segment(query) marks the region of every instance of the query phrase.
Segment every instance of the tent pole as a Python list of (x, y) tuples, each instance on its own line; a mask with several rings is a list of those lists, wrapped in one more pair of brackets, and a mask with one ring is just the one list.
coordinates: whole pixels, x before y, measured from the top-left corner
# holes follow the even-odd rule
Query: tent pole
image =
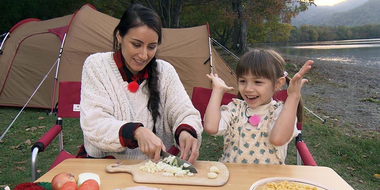
[(210, 39), (214, 42), (212, 43), (214, 43), (220, 47), (226, 52), (230, 55), (237, 60), (241, 59), (233, 53), (221, 44), (216, 40), (213, 38)]
[(322, 124), (326, 123), (326, 119), (323, 119), (317, 115), (312, 111), (310, 110), (305, 106), (303, 107), (310, 113), (322, 121)]
[(44, 77), (35, 90), (29, 98), (22, 108), (16, 116), (12, 121), (11, 123), (0, 137), (0, 141), (1, 141), (7, 132), (13, 124), (17, 119), (22, 112), (30, 101), (41, 86), (56, 64), (57, 64), (58, 60), (56, 60), (56, 61), (52, 66), (48, 72)]
[(210, 56), (210, 61), (211, 73), (213, 73), (213, 69), (212, 58), (212, 53), (211, 44), (211, 40), (209, 36), (208, 40), (209, 38), (208, 42), (209, 40), (209, 48), (210, 54), (209, 52)]
[(10, 33), (10, 32), (7, 33), (2, 35), (2, 36), (5, 35), (5, 37), (4, 37), (0, 46), (0, 55), (2, 55), (3, 51), (2, 52), (2, 48), (6, 40)]
[(210, 32), (209, 28), (209, 24), (207, 22), (206, 26), (207, 24), (208, 36), (209, 51), (210, 65), (210, 73), (213, 73), (213, 69), (212, 58), (212, 53), (211, 44), (212, 46), (211, 41)]
[(59, 53), (57, 61), (57, 64), (54, 80), (53, 92), (52, 96), (51, 109), (50, 116), (53, 112), (54, 108), (55, 97), (56, 89), (58, 78), (58, 73), (60, 64), (60, 60), (62, 55), (64, 43), (65, 43), (66, 35), (68, 33), (65, 33), (61, 44)]

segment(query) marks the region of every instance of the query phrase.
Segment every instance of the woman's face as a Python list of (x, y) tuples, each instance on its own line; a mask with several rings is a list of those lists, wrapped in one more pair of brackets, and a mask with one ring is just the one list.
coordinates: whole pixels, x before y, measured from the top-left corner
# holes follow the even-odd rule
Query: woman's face
[(152, 29), (145, 25), (129, 29), (128, 33), (123, 37), (120, 36), (118, 32), (117, 36), (118, 42), (121, 43), (121, 52), (125, 60), (127, 68), (134, 74), (136, 74), (145, 68), (145, 67), (151, 60), (155, 55), (157, 50), (158, 42), (158, 34)]

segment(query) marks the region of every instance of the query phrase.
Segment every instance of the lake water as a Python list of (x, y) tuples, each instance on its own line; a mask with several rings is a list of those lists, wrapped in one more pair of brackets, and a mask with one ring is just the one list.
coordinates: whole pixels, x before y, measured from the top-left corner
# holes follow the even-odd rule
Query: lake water
[[(347, 64), (353, 64), (367, 67), (380, 69), (380, 37), (375, 39), (344, 40), (319, 42), (301, 43), (275, 44), (268, 44), (264, 45), (270, 47), (275, 48), (283, 54), (288, 56), (295, 57), (304, 57), (309, 59), (316, 60), (336, 62)], [(262, 45), (256, 45), (259, 46), (264, 46)]]

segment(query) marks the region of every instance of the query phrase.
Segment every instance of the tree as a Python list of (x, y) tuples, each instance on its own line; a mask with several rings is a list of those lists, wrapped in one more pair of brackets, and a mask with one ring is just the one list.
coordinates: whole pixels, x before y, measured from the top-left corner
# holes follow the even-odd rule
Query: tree
[(336, 30), (336, 34), (337, 34), (339, 39), (342, 40), (348, 39), (347, 38), (347, 32), (348, 28), (345, 26), (342, 25), (338, 26)]
[[(283, 40), (278, 37), (289, 36), (290, 27), (286, 23), (290, 23), (290, 18), (301, 11), (306, 10), (308, 6), (312, 4), (313, 0), (209, 0), (130, 0), (111, 0), (107, 1), (97, 0), (73, 0), (61, 1), (37, 0), (33, 1), (25, 0), (19, 0), (16, 2), (9, 0), (4, 0), (0, 13), (6, 19), (0, 20), (0, 27), (6, 28), (5, 32), (22, 19), (34, 17), (42, 20), (72, 14), (86, 2), (92, 4), (100, 11), (113, 17), (120, 18), (127, 7), (132, 3), (139, 3), (151, 8), (159, 14), (165, 28), (177, 28), (183, 26), (192, 26), (204, 24), (209, 21), (212, 36), (216, 37), (223, 45), (227, 45), (241, 53), (247, 52), (247, 43)], [(41, 9), (46, 10), (41, 13)]]
[(97, 10), (108, 15), (112, 16), (116, 18), (121, 18), (125, 10), (129, 7), (132, 2), (124, 0), (108, 0), (106, 1), (102, 0), (89, 0), (88, 2), (96, 7)]
[[(193, 4), (188, 8), (189, 3), (184, 3), (184, 16), (180, 18), (185, 18), (184, 23), (194, 23), (203, 21), (199, 24), (203, 24), (208, 21), (212, 27), (211, 26), (212, 35), (223, 45), (235, 50), (239, 53), (244, 53), (248, 51), (247, 46), (247, 42), (266, 42), (268, 39), (267, 35), (270, 35), (269, 39), (274, 41), (279, 40), (275, 35), (278, 34), (289, 36), (291, 27), (285, 23), (290, 23), (290, 18), (296, 15), (300, 12), (306, 10), (309, 5), (313, 4), (313, 0), (308, 1), (300, 0), (231, 0), (212, 0), (207, 2), (211, 5), (198, 4), (200, 5)], [(188, 12), (195, 13), (192, 15), (187, 15)], [(199, 17), (199, 14), (203, 16), (203, 18)], [(204, 1), (198, 0), (199, 3)]]
[(285, 23), (281, 23), (278, 18), (273, 18), (273, 20), (271, 20), (264, 22), (261, 26), (259, 25), (250, 25), (248, 29), (248, 39), (247, 43), (249, 44), (260, 43), (271, 42), (288, 41), (289, 38), (293, 29), (293, 27), (289, 24)]
[(242, 54), (248, 51), (247, 43), (247, 39), (248, 27), (247, 28), (248, 22), (242, 4), (242, 0), (232, 0), (232, 8), (233, 12), (237, 13), (237, 19), (236, 17), (234, 21), (233, 38), (233, 47), (234, 47), (240, 51), (238, 52)]
[(36, 18), (41, 20), (45, 20), (70, 14), (74, 12), (87, 2), (86, 0), (70, 0), (62, 1), (40, 0), (32, 0), (34, 1), (26, 0), (19, 0), (15, 1), (9, 0), (2, 0), (0, 8), (0, 34), (7, 32), (16, 24), (21, 21), (28, 18)]
[(209, 2), (206, 0), (134, 0), (131, 2), (136, 3), (138, 3), (143, 4), (157, 12), (159, 14), (162, 21), (163, 27), (168, 28), (179, 28), (180, 26), (180, 17), (184, 6), (190, 6), (196, 4), (201, 5), (205, 5)]
[(182, 9), (183, 3), (187, 0), (173, 0), (175, 1), (169, 0), (145, 0), (147, 6), (151, 8), (157, 12), (160, 16), (164, 27), (169, 28), (178, 28), (179, 26), (179, 20)]
[(300, 40), (300, 30), (296, 27), (294, 25), (290, 33), (289, 41), (292, 42), (299, 42)]
[(308, 32), (309, 37), (309, 41), (313, 41), (314, 42), (318, 41), (318, 34), (316, 30), (314, 29), (309, 29)]
[(233, 26), (235, 16), (231, 9), (230, 3), (221, 3), (217, 0), (215, 1), (207, 1), (207, 4), (201, 2), (200, 0), (199, 3), (192, 3), (188, 2), (184, 4), (183, 8), (183, 12), (181, 15), (181, 26), (188, 27), (202, 25), (209, 23), (210, 27), (209, 26), (211, 36), (224, 46), (226, 46), (232, 42)]
[[(141, 3), (155, 10), (160, 16), (163, 22), (163, 26), (169, 28), (177, 28), (181, 26), (187, 26), (203, 24), (208, 22), (214, 27), (211, 27), (212, 34), (216, 36), (223, 45), (231, 44), (231, 48), (235, 49), (240, 53), (244, 53), (248, 51), (247, 44), (248, 41), (258, 41), (254, 39), (249, 39), (249, 36), (256, 37), (256, 35), (248, 35), (250, 28), (260, 32), (259, 38), (267, 40), (267, 36), (265, 39), (262, 35), (271, 35), (270, 40), (280, 40), (274, 35), (281, 34), (290, 35), (290, 27), (280, 23), (289, 23), (291, 17), (296, 15), (300, 12), (306, 10), (309, 5), (313, 4), (313, 0), (236, 0), (179, 0), (175, 1), (169, 0), (134, 0), (133, 3)], [(184, 9), (186, 12), (182, 15)], [(203, 18), (199, 16), (201, 14)]]
[[(307, 1), (301, 0), (236, 0), (232, 0), (231, 2), (232, 12), (236, 14), (229, 14), (234, 16), (233, 33), (233, 42), (232, 47), (242, 54), (248, 51), (247, 45), (247, 41), (248, 29), (251, 24), (257, 27), (265, 27), (264, 23), (272, 21), (277, 19), (279, 22), (276, 23), (289, 23), (292, 16), (296, 16), (298, 13), (307, 9), (307, 7), (313, 4), (314, 0)], [(231, 1), (226, 0), (217, 0), (221, 3), (227, 3)]]

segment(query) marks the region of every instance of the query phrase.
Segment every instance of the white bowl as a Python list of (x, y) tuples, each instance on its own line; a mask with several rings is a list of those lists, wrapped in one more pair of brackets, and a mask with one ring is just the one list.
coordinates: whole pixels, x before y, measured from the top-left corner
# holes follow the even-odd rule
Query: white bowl
[(272, 182), (285, 182), (283, 181), (293, 182), (301, 184), (308, 185), (312, 187), (316, 187), (320, 189), (317, 190), (334, 190), (334, 189), (318, 183), (302, 179), (285, 177), (271, 177), (273, 178), (268, 178), (262, 179), (254, 183), (249, 189), (250, 190), (261, 190), (267, 183)]

